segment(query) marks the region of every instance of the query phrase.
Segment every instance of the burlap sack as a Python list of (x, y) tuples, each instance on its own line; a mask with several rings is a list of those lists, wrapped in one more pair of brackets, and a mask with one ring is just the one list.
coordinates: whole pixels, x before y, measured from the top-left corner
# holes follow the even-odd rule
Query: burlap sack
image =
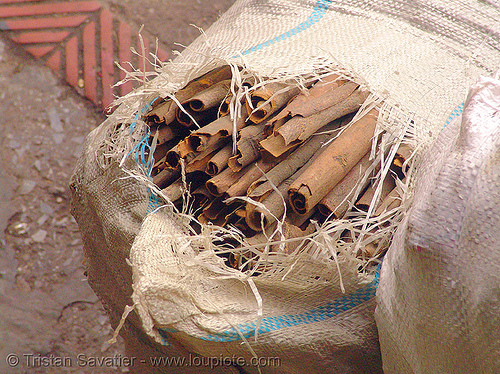
[[(419, 155), (435, 138), (449, 118), (459, 112), (468, 87), (480, 74), (489, 75), (500, 63), (499, 44), (500, 8), (491, 2), (438, 0), (422, 2), (376, 1), (256, 1), (240, 0), (176, 59), (158, 70), (155, 78), (145, 83), (141, 89), (119, 100), (120, 106), (111, 117), (89, 135), (85, 149), (73, 176), (73, 212), (82, 230), (91, 285), (107, 307), (116, 326), (127, 304), (135, 307), (122, 329), (129, 346), (135, 345), (135, 354), (191, 357), (191, 353), (224, 360), (228, 357), (243, 358), (243, 372), (297, 373), (301, 372), (366, 373), (382, 371), (373, 312), (378, 273), (356, 259), (355, 254), (361, 243), (342, 243), (335, 234), (347, 229), (367, 230), (372, 221), (367, 215), (356, 222), (331, 223), (320, 228), (306, 251), (274, 261), (271, 271), (255, 276), (228, 269), (207, 237), (187, 235), (185, 220), (168, 207), (149, 181), (148, 162), (144, 157), (148, 129), (140, 120), (154, 98), (171, 95), (196, 76), (223, 64), (240, 65), (255, 76), (284, 80), (332, 71), (341, 73), (372, 91), (371, 103), (383, 101), (378, 127), (387, 131), (387, 145), (391, 156), (402, 140), (417, 144), (416, 165), (420, 162)], [(391, 225), (395, 226), (412, 200), (412, 175), (408, 175), (404, 203), (391, 217)], [(211, 371), (207, 365), (176, 367), (179, 372)], [(214, 371), (231, 372), (227, 365), (216, 367)], [(273, 357), (279, 357), (279, 365), (268, 364)], [(388, 170), (387, 160), (382, 166), (383, 172)], [(234, 87), (239, 83), (235, 73)]]
[(431, 149), (416, 178), (415, 202), (397, 232), (383, 264), (380, 286), (377, 291), (377, 324), (380, 334), (385, 373), (496, 373), (500, 372), (500, 175), (499, 151), (500, 147), (500, 80), (483, 78), (471, 88), (462, 116), (453, 121), (444, 129)]

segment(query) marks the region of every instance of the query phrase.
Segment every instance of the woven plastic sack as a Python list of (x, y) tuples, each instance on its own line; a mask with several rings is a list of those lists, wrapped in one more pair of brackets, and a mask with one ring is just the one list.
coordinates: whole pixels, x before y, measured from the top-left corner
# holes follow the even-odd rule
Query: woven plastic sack
[(499, 160), (500, 140), (500, 80), (483, 78), (472, 87), (466, 102), (463, 115), (450, 123), (442, 132), (436, 142), (429, 151), (416, 179), (417, 183), (413, 205), (395, 235), (382, 267), (381, 280), (377, 293), (377, 325), (379, 330), (385, 373), (500, 373), (500, 164)]
[[(381, 102), (378, 128), (386, 130), (392, 154), (403, 139), (417, 146), (416, 165), (421, 151), (431, 144), (446, 121), (459, 113), (468, 85), (481, 74), (489, 75), (500, 63), (498, 38), (500, 10), (495, 4), (478, 1), (434, 1), (401, 3), (397, 1), (246, 1), (240, 0), (178, 57), (152, 74), (142, 88), (118, 100), (119, 109), (87, 138), (84, 153), (72, 177), (73, 211), (83, 234), (90, 283), (109, 311), (114, 326), (124, 321), (122, 332), (131, 353), (145, 357), (153, 355), (190, 357), (191, 354), (218, 358), (241, 357), (246, 364), (244, 372), (267, 372), (290, 373), (303, 372), (362, 373), (381, 372), (380, 354), (373, 312), (378, 274), (352, 255), (363, 243), (339, 243), (335, 235), (355, 224), (351, 222), (334, 223), (332, 227), (321, 227), (304, 252), (280, 259), (270, 271), (254, 276), (229, 269), (218, 255), (209, 236), (192, 236), (187, 233), (185, 217), (171, 210), (149, 180), (149, 161), (144, 156), (148, 130), (140, 119), (154, 99), (170, 95), (194, 78), (222, 64), (238, 65), (260, 78), (286, 80), (331, 72), (339, 73), (361, 84), (372, 93), (371, 102)], [(407, 175), (403, 207), (393, 213), (393, 227), (412, 199), (412, 175)], [(201, 372), (204, 366), (176, 368), (181, 372)], [(125, 319), (119, 319), (128, 304), (135, 311)], [(266, 358), (279, 357), (279, 365), (266, 365)], [(367, 216), (357, 222), (366, 230), (371, 218)], [(231, 368), (218, 366), (213, 371), (230, 372)], [(145, 76), (138, 72), (127, 77), (141, 79)], [(387, 163), (381, 166), (387, 172)]]

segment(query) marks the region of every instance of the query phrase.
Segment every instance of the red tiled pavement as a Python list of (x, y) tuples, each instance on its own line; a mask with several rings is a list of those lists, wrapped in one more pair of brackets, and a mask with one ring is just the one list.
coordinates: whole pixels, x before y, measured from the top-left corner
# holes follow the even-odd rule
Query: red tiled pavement
[(79, 72), (78, 65), (78, 40), (77, 36), (74, 36), (66, 42), (66, 51), (65, 55), (66, 59), (65, 63), (66, 77), (67, 82), (75, 88), (78, 84)]
[(38, 1), (43, 1), (41, 0), (0, 0), (0, 4), (19, 3), (18, 2)]
[(5, 21), (5, 30), (18, 30), (33, 29), (52, 28), (71, 27), (75, 27), (83, 23), (88, 17), (87, 15), (72, 15), (74, 16), (59, 17), (24, 19), (17, 19), (9, 20)]
[(76, 13), (91, 12), (99, 10), (102, 6), (100, 3), (92, 1), (57, 2), (55, 3), (50, 2), (44, 3), (41, 1), (37, 4), (27, 4), (16, 6), (3, 7), (0, 13), (0, 18), (42, 15), (52, 15), (64, 13)]
[(97, 65), (95, 40), (96, 38), (95, 22), (90, 22), (85, 27), (83, 31), (83, 46), (84, 68), (83, 66), (84, 74), (84, 93), (87, 98), (94, 102), (98, 102), (97, 89), (97, 74), (96, 67)]
[(70, 33), (67, 31), (35, 31), (31, 32), (24, 32), (17, 35), (12, 36), (12, 40), (17, 43), (24, 44), (47, 43), (53, 43), (62, 42), (65, 38), (69, 36)]
[[(119, 63), (122, 68), (130, 72), (130, 66), (127, 65), (127, 62), (131, 60), (132, 54), (130, 49), (131, 45), (131, 27), (126, 23), (120, 20), (118, 32), (119, 54)], [(132, 82), (128, 81), (120, 86), (120, 94), (123, 95), (131, 91), (132, 89)], [(127, 74), (122, 70), (120, 70), (120, 80), (123, 80)]]
[(32, 55), (37, 58), (41, 58), (42, 57), (53, 50), (56, 47), (52, 45), (48, 45), (50, 46), (29, 46), (24, 48)]
[(50, 56), (47, 60), (46, 63), (53, 71), (57, 73), (60, 70), (61, 66), (61, 52), (58, 50)]
[[(0, 0), (0, 32), (6, 33), (8, 37), (17, 43), (34, 57), (41, 60), (55, 72), (59, 74), (80, 93), (96, 104), (107, 109), (114, 99), (114, 93), (124, 95), (132, 90), (134, 85), (133, 81), (127, 81), (117, 89), (113, 87), (116, 81), (125, 79), (125, 73), (116, 66), (116, 62), (129, 71), (131, 69), (127, 62), (131, 62), (133, 66), (143, 71), (152, 69), (149, 62), (132, 54), (130, 48), (135, 47), (141, 54), (143, 50), (138, 33), (138, 28), (127, 23), (97, 1), (7, 0)], [(148, 52), (155, 51), (155, 44), (143, 33), (145, 58), (155, 63)], [(156, 52), (159, 59), (165, 61), (170, 57), (166, 51), (160, 47)]]
[(113, 49), (113, 40), (112, 36), (113, 30), (113, 18), (111, 12), (105, 8), (100, 14), (101, 56), (101, 75), (103, 95), (102, 96), (102, 104), (104, 108), (108, 107), (114, 99), (113, 94), (112, 86), (114, 82), (114, 72)]

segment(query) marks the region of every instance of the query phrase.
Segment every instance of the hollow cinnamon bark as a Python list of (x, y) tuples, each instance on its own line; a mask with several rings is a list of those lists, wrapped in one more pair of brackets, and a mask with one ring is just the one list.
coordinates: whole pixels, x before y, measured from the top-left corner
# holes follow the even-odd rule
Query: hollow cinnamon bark
[[(373, 216), (378, 216), (382, 214), (387, 211), (389, 211), (400, 206), (402, 200), (403, 192), (399, 186), (396, 186), (383, 200), (376, 210)], [(401, 181), (405, 183), (405, 178)]]
[[(268, 83), (263, 87), (257, 89), (250, 94), (250, 103), (247, 99), (245, 103), (249, 114), (249, 118), (253, 123), (258, 124), (262, 122), (282, 107), (293, 97), (297, 95), (300, 91), (300, 87), (295, 87), (285, 83), (276, 83)], [(278, 94), (276, 93), (282, 91)]]
[(151, 129), (151, 133), (150, 137), (152, 138), (156, 135), (156, 131), (158, 133), (157, 144), (160, 145), (166, 143), (171, 140), (175, 138), (177, 136), (177, 132), (174, 128), (169, 125), (162, 125), (155, 128), (156, 129)]
[(215, 154), (217, 153), (218, 149), (213, 149), (209, 148), (200, 153), (196, 155), (196, 157), (187, 163), (185, 167), (185, 173), (191, 173), (196, 171), (205, 172), (208, 163)]
[(245, 195), (246, 190), (250, 184), (262, 175), (262, 172), (266, 172), (276, 165), (276, 161), (270, 163), (260, 160), (253, 164), (248, 166), (238, 172), (234, 172), (229, 168), (227, 168), (217, 175), (207, 181), (206, 185), (208, 190), (215, 196), (220, 196), (225, 193), (230, 197)]
[(276, 160), (269, 162), (264, 162), (263, 160), (259, 160), (259, 161), (253, 164), (249, 165), (238, 173), (242, 173), (237, 182), (231, 185), (226, 192), (229, 197), (244, 196), (249, 186), (264, 173), (265, 173), (272, 169), (276, 165), (278, 161)]
[(273, 190), (262, 199), (261, 202), (267, 208), (265, 209), (250, 203), (246, 203), (246, 211), (247, 215), (245, 219), (248, 226), (255, 231), (261, 231), (268, 227), (278, 219), (281, 219), (286, 210), (287, 192), (291, 184), (295, 181), (302, 171), (299, 170), (290, 177), (285, 180), (277, 187), (277, 191)]
[(181, 142), (185, 148), (185, 152), (181, 152), (181, 156), (183, 153), (196, 152), (201, 152), (212, 147), (213, 146), (220, 143), (221, 140), (229, 138), (233, 133), (234, 127), (236, 124), (236, 130), (239, 131), (246, 125), (246, 113), (243, 113), (241, 117), (237, 118), (236, 123), (228, 116), (221, 117), (205, 126), (193, 132)]
[(216, 119), (217, 112), (217, 108), (209, 108), (208, 110), (201, 112), (195, 112), (189, 109), (183, 107), (184, 110), (178, 108), (176, 115), (176, 119), (179, 124), (187, 129), (200, 128), (213, 121)]
[(230, 105), (233, 95), (231, 94), (229, 94), (224, 100), (221, 104), (219, 108), (219, 115), (220, 117), (228, 115), (230, 112)]
[(228, 144), (222, 148), (209, 160), (207, 164), (206, 173), (211, 176), (214, 176), (218, 174), (227, 167), (228, 160), (232, 153), (232, 144)]
[[(183, 88), (177, 91), (174, 95), (177, 100), (182, 103), (201, 91), (213, 85), (214, 84), (223, 80), (231, 79), (232, 75), (230, 66), (226, 65), (211, 71), (189, 83)], [(168, 125), (175, 120), (178, 107), (175, 101), (169, 98), (164, 101), (151, 110), (145, 117), (146, 123), (163, 123)]]
[[(360, 210), (366, 212), (368, 211), (374, 197), (377, 186), (371, 183), (367, 189), (357, 202), (356, 202), (355, 206)], [(375, 202), (375, 207), (374, 212), (378, 208), (383, 200), (387, 197), (390, 192), (394, 189), (395, 185), (394, 179), (391, 175), (387, 175), (383, 182), (382, 187), (381, 193), (377, 202)]]
[(373, 109), (356, 122), (348, 126), (322, 153), (315, 161), (290, 187), (288, 191), (288, 197), (291, 205), (296, 212), (300, 214), (305, 214), (324, 198), (332, 188), (337, 185), (359, 160), (367, 153), (370, 148), (376, 125), (378, 112), (376, 109)]
[(308, 90), (299, 94), (288, 103), (285, 108), (272, 119), (268, 122), (273, 127), (277, 128), (276, 124), (285, 119), (289, 119), (297, 115), (304, 117), (311, 115), (332, 106), (332, 100), (335, 100), (334, 90), (347, 82), (344, 80), (340, 79), (338, 75), (333, 74), (323, 78)]
[(260, 158), (260, 149), (259, 144), (260, 140), (264, 139), (265, 135), (263, 131), (264, 124), (258, 124), (260, 125), (248, 126), (241, 129), (239, 133), (240, 138), (237, 143), (237, 154), (229, 158), (228, 163), (229, 168), (236, 172), (242, 170), (243, 168), (259, 158)]
[(198, 93), (193, 96), (188, 100), (183, 103), (182, 102), (183, 106), (188, 107), (195, 112), (200, 112), (220, 105), (223, 100), (228, 96), (231, 84), (231, 79), (218, 82), (206, 89)]
[(180, 199), (185, 190), (183, 185), (182, 178), (179, 178), (165, 188), (162, 189), (163, 194), (168, 197), (171, 202), (174, 202)]
[(205, 207), (213, 200), (213, 196), (210, 193), (206, 188), (204, 184), (200, 186), (196, 190), (192, 192), (192, 196), (195, 204), (200, 207)]
[(272, 191), (272, 183), (276, 186), (280, 184), (284, 180), (292, 175), (312, 158), (329, 139), (332, 139), (335, 134), (333, 131), (339, 127), (341, 122), (337, 121), (320, 129), (319, 134), (315, 134), (286, 158), (280, 162), (264, 176), (258, 179), (250, 185), (247, 194), (254, 199), (258, 199), (258, 197)]
[(318, 209), (321, 214), (327, 217), (331, 215), (334, 218), (339, 219), (346, 213), (350, 203), (355, 198), (354, 193), (355, 188), (363, 177), (371, 163), (369, 157), (371, 152), (367, 152), (363, 157), (345, 176), (336, 186), (332, 188), (324, 198), (318, 203)]
[(180, 170), (163, 169), (163, 170), (153, 177), (153, 183), (161, 189), (165, 188), (169, 185), (174, 181), (179, 178), (180, 174)]
[(408, 165), (404, 163), (410, 158), (414, 151), (414, 149), (411, 145), (407, 144), (401, 144), (398, 149), (394, 158), (392, 167), (400, 179), (402, 179), (405, 177), (408, 170)]
[(278, 157), (292, 147), (303, 142), (319, 129), (328, 123), (343, 116), (358, 110), (368, 96), (368, 92), (357, 89), (353, 92), (351, 91), (353, 87), (350, 83), (346, 83), (336, 90), (342, 90), (343, 94), (351, 92), (345, 99), (328, 108), (307, 117), (296, 116), (292, 118), (279, 128), (271, 135), (259, 143), (264, 149), (275, 157)]

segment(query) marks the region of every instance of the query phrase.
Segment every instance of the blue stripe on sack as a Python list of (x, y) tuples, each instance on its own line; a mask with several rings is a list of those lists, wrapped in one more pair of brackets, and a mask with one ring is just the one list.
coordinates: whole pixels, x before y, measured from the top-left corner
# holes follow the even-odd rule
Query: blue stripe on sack
[[(258, 333), (261, 334), (289, 327), (318, 322), (326, 320), (345, 312), (368, 301), (374, 297), (379, 282), (380, 272), (380, 264), (376, 270), (374, 280), (366, 286), (357, 290), (351, 294), (343, 296), (323, 306), (311, 310), (305, 313), (263, 318), (259, 327)], [(224, 332), (216, 334), (210, 334), (204, 337), (198, 337), (203, 340), (218, 342), (229, 342), (241, 340), (241, 334), (246, 338), (254, 336), (256, 328), (256, 322), (241, 324), (236, 326), (238, 331), (234, 328)]]
[[(148, 142), (149, 141), (150, 133), (149, 126), (147, 130), (139, 143), (135, 145), (131, 151), (127, 154), (127, 158), (132, 152), (136, 161), (146, 175), (150, 177), (154, 162), (154, 158), (151, 157), (149, 164), (146, 159), (146, 151), (149, 155), (151, 149)], [(148, 202), (147, 212), (150, 213), (159, 207), (163, 205), (162, 200), (148, 187), (149, 204)], [(152, 105), (158, 98), (158, 96), (149, 103), (145, 105), (135, 116), (133, 121), (130, 126), (130, 133), (132, 134), (139, 119), (144, 113), (150, 110)]]
[(332, 0), (318, 0), (311, 15), (305, 21), (301, 23), (297, 26), (290, 30), (274, 38), (250, 48), (243, 52), (242, 51), (242, 55), (247, 55), (253, 52), (260, 50), (273, 44), (284, 40), (293, 36), (309, 28), (322, 19), (324, 15), (327, 11)]
[(461, 115), (462, 115), (464, 107), (464, 103), (459, 104), (456, 109), (451, 113), (446, 122), (445, 127), (453, 121), (453, 120)]

